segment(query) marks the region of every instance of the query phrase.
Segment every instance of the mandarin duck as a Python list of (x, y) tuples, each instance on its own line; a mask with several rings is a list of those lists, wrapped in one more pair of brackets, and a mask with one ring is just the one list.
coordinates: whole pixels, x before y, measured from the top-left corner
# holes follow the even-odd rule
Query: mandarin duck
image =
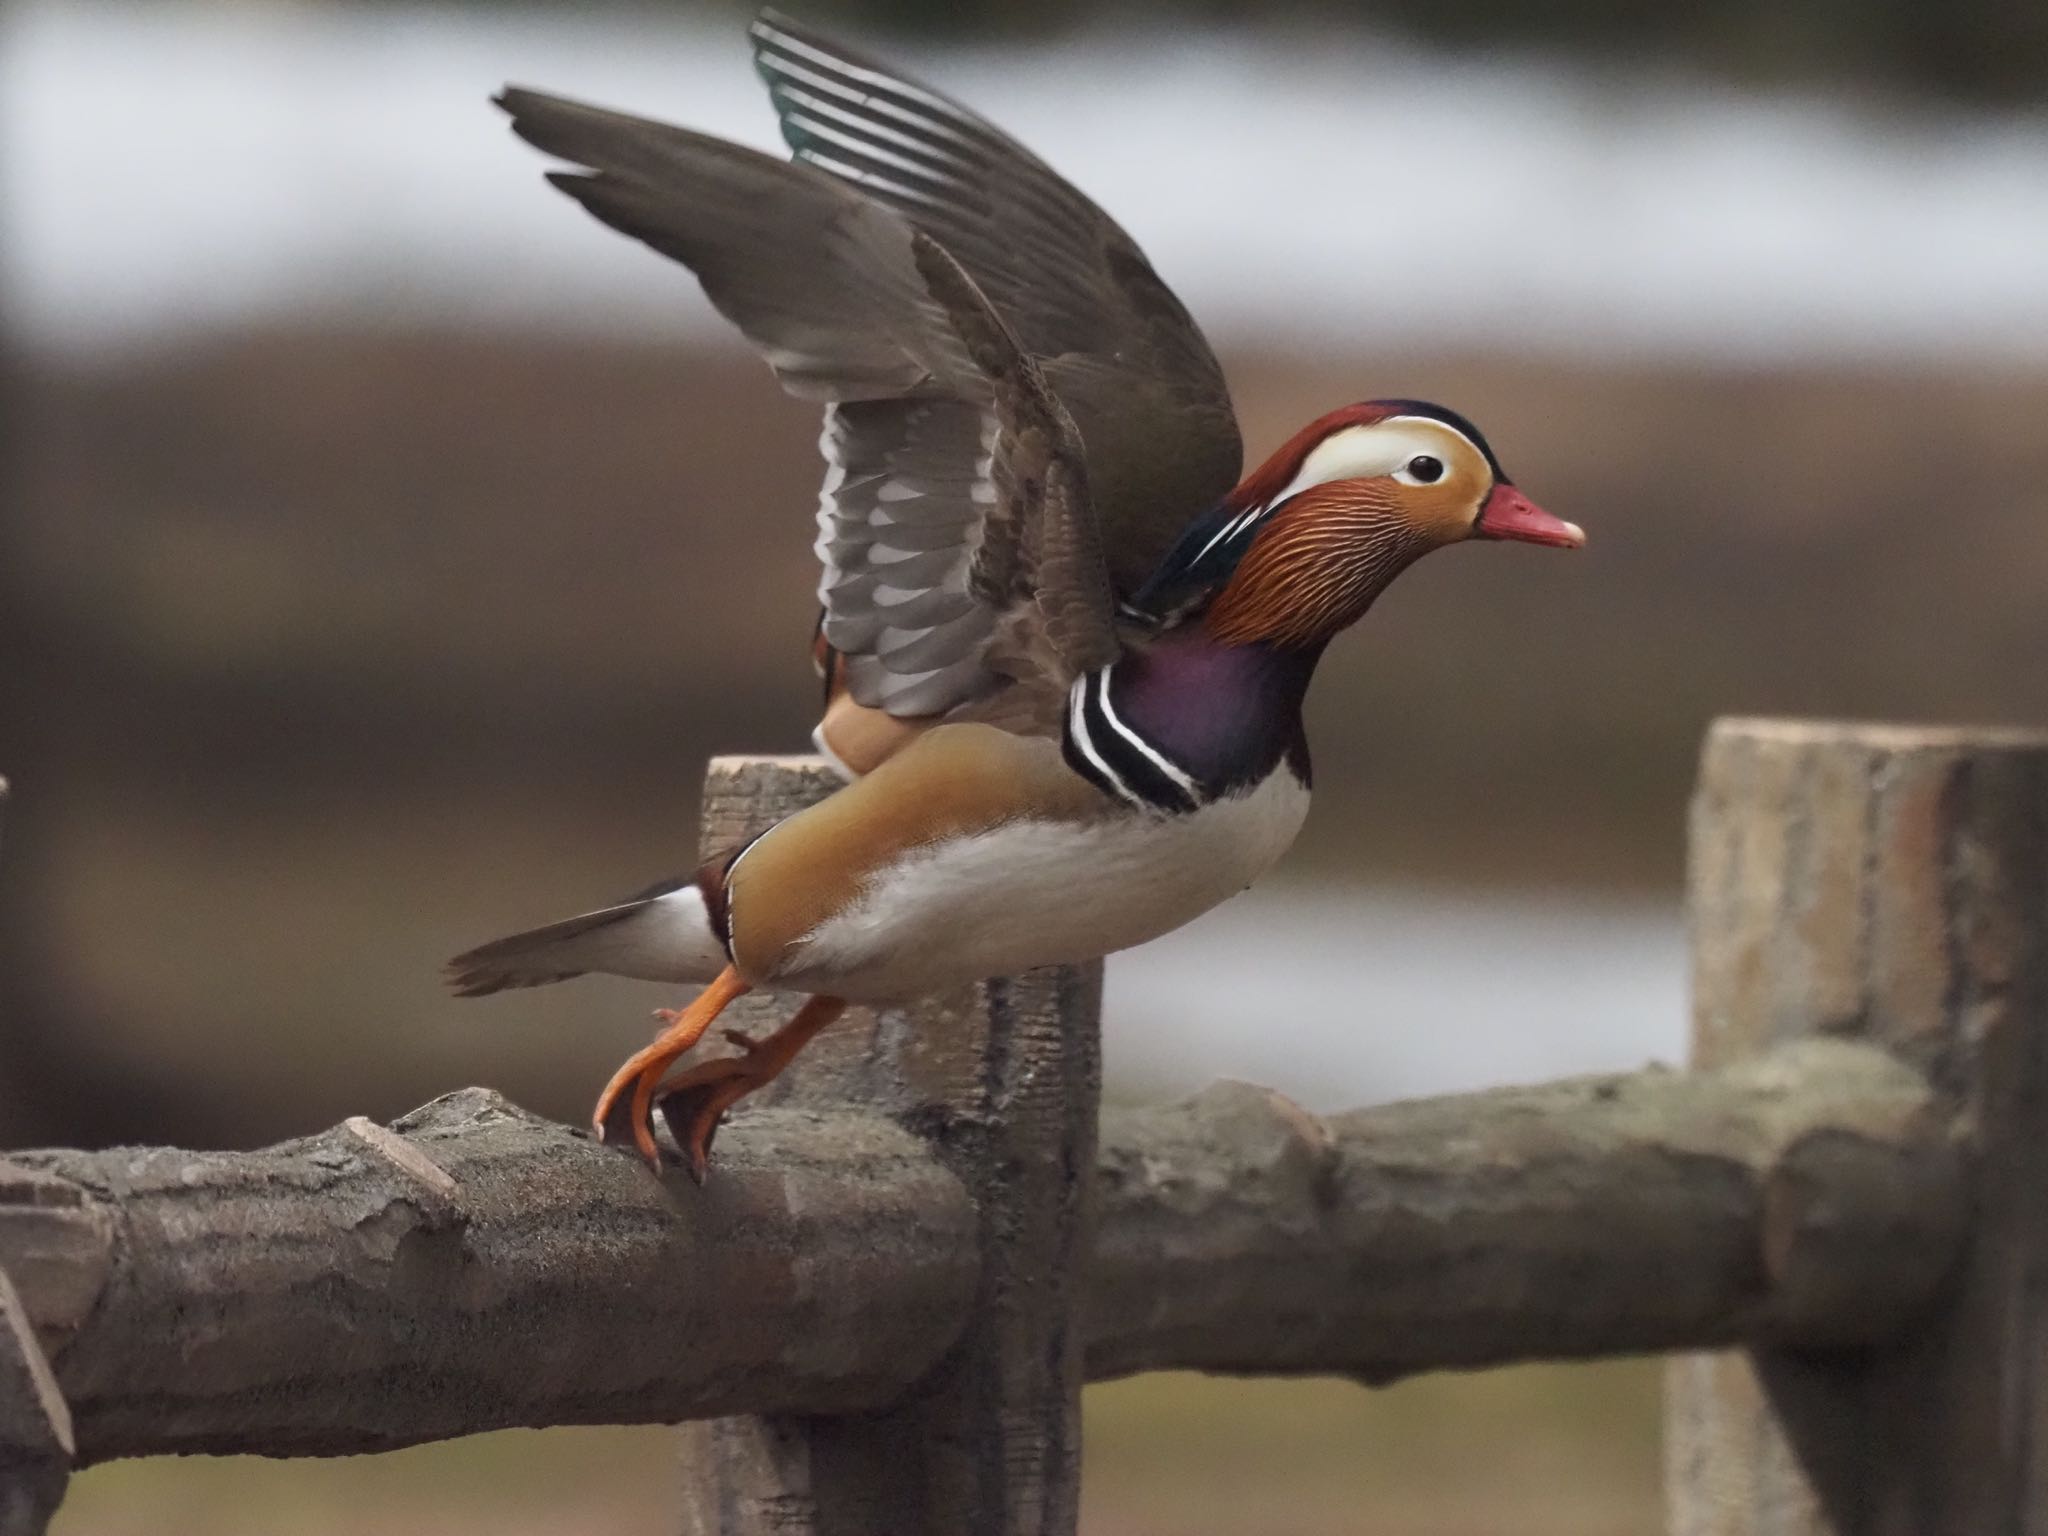
[[(1034, 967), (1086, 961), (1168, 933), (1248, 886), (1289, 848), (1310, 803), (1302, 702), (1323, 648), (1423, 553), (1474, 538), (1576, 548), (1584, 535), (1516, 490), (1477, 427), (1450, 409), (1406, 398), (1346, 405), (1309, 424), (1240, 481), (1240, 438), (1220, 368), (1194, 322), (1127, 235), (1083, 194), (980, 116), (906, 75), (767, 13), (750, 35), (794, 159), (520, 88), (497, 98), (521, 138), (576, 167), (548, 178), (602, 221), (686, 265), (794, 395), (824, 402), (819, 658), (828, 686), (817, 744), (848, 773), (847, 786), (703, 865), (624, 902), (480, 946), (450, 961), (451, 985), (468, 997), (596, 972), (705, 987), (609, 1080), (593, 1117), (602, 1138), (629, 1138), (658, 1167), (651, 1115), (661, 1109), (698, 1180), (721, 1117), (771, 1079), (850, 1002), (888, 1004)], [(805, 996), (787, 1025), (663, 1080), (727, 1005), (754, 988)]]

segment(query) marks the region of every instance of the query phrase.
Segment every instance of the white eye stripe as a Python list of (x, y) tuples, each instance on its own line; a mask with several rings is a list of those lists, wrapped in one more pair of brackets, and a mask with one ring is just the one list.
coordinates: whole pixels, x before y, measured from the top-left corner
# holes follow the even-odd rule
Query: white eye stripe
[[(1477, 445), (1464, 433), (1435, 417), (1393, 416), (1374, 423), (1348, 427), (1331, 434), (1306, 455), (1296, 476), (1271, 502), (1274, 506), (1311, 487), (1344, 479), (1395, 476), (1418, 454), (1438, 458), (1450, 470), (1452, 444), (1461, 444), (1477, 458), (1484, 457)], [(1423, 484), (1419, 479), (1409, 479), (1404, 483)]]

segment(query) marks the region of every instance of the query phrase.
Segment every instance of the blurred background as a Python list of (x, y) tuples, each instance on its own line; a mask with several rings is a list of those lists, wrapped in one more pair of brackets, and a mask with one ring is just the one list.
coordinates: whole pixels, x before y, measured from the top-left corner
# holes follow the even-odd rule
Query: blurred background
[[(485, 103), (514, 79), (777, 147), (736, 7), (34, 0), (0, 11), (0, 444), (0, 770), (15, 786), (0, 848), (0, 1143), (255, 1145), (361, 1112), (383, 1118), (474, 1080), (571, 1119), (645, 1030), (659, 991), (604, 980), (473, 1004), (442, 995), (439, 961), (478, 939), (601, 903), (693, 861), (696, 785), (708, 752), (799, 749), (809, 722), (816, 423), (725, 330), (686, 274), (578, 214)], [(1011, 129), (1118, 216), (1205, 325), (1229, 371), (1253, 460), (1322, 409), (1372, 395), (1434, 397), (1479, 420), (1520, 485), (1591, 534), (1577, 559), (1483, 546), (1421, 565), (1325, 661), (1312, 703), (1317, 809), (1280, 877), (1178, 936), (1112, 964), (1107, 1026), (1112, 1095), (1150, 1098), (1227, 1074), (1274, 1084), (1320, 1107), (1683, 1057), (1682, 811), (1699, 732), (1719, 711), (2043, 721), (2048, 692), (2048, 10), (2032, 0), (1709, 0), (1700, 4), (1166, 0), (846, 0), (798, 8), (899, 58)], [(1631, 1364), (1426, 1380), (1374, 1395), (1352, 1385), (1135, 1381), (1090, 1394), (1091, 1533), (1642, 1532), (1656, 1527), (1655, 1369)], [(339, 1464), (118, 1464), (79, 1479), (58, 1531), (660, 1530), (675, 1476), (662, 1431), (517, 1434)]]

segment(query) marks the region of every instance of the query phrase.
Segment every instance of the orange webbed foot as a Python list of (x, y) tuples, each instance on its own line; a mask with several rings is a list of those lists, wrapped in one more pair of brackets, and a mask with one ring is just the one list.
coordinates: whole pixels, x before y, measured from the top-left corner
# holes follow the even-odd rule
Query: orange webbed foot
[(724, 1038), (740, 1048), (738, 1055), (703, 1061), (682, 1072), (660, 1095), (657, 1105), (684, 1155), (686, 1167), (700, 1186), (707, 1176), (710, 1146), (726, 1113), (743, 1098), (775, 1079), (809, 1040), (844, 1010), (843, 999), (813, 996), (784, 1027), (759, 1040), (739, 1030), (723, 1030)]
[(708, 1155), (717, 1130), (726, 1112), (741, 1099), (770, 1080), (750, 1067), (747, 1056), (706, 1061), (686, 1071), (678, 1082), (661, 1093), (655, 1102), (684, 1156), (685, 1168), (700, 1186), (708, 1175)]
[(722, 1009), (750, 989), (729, 966), (694, 1000), (682, 1010), (661, 1010), (655, 1015), (665, 1026), (655, 1041), (629, 1058), (615, 1073), (601, 1095), (593, 1115), (593, 1124), (601, 1141), (612, 1142), (628, 1130), (642, 1158), (658, 1172), (661, 1156), (652, 1134), (651, 1117), (654, 1094), (669, 1065), (695, 1045)]

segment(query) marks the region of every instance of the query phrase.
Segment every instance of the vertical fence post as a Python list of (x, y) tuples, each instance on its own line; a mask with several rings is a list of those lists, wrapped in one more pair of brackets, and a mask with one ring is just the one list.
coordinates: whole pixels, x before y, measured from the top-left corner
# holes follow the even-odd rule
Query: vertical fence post
[[(812, 1044), (770, 1093), (776, 1102), (829, 1112), (851, 1105), (889, 1110), (929, 1140), (977, 1201), (982, 1276), (969, 1328), (931, 1378), (890, 1411), (853, 1418), (746, 1417), (685, 1428), (683, 1536), (1072, 1536), (1078, 1505), (1081, 1363), (1077, 1293), (1093, 1179), (1098, 1104), (1100, 964), (999, 980), (902, 1010), (853, 1009)], [(831, 791), (838, 782), (813, 759), (715, 759), (707, 775), (703, 833), (706, 852), (722, 849)], [(750, 997), (738, 1005), (763, 1026), (787, 1013), (788, 999)]]
[[(1675, 1358), (1667, 1376), (1667, 1467), (1672, 1536), (2040, 1536), (2048, 1531), (2048, 734), (1727, 720), (1709, 734), (1693, 811), (1690, 874), (1696, 1064), (1715, 1067), (1796, 1035), (1825, 1034), (1881, 1043), (1926, 1074), (1946, 1104), (1973, 1174), (1974, 1201), (1964, 1253), (1930, 1312), (1893, 1347), (1873, 1355), (1798, 1357), (1782, 1351)], [(1787, 1219), (1826, 1221), (1786, 1190)]]

